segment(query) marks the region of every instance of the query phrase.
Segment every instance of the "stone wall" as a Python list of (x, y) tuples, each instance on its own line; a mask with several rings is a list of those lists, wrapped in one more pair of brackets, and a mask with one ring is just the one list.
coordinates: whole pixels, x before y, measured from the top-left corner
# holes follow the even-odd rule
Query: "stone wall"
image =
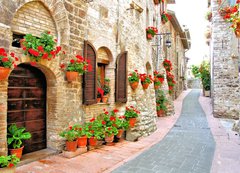
[[(126, 105), (131, 105), (135, 106), (141, 111), (141, 115), (135, 128), (128, 132), (136, 139), (141, 136), (147, 136), (156, 130), (156, 119), (155, 94), (153, 84), (147, 90), (143, 90), (141, 86), (133, 92), (128, 84), (128, 102), (125, 104), (116, 104), (114, 96), (116, 58), (122, 51), (128, 51), (128, 72), (138, 69), (142, 73), (153, 74), (154, 65), (152, 61), (152, 49), (151, 42), (146, 40), (146, 8), (149, 8), (149, 25), (153, 25), (154, 7), (153, 1), (142, 2), (136, 1), (143, 10), (142, 13), (134, 9), (130, 9), (130, 5), (128, 1), (120, 2), (113, 0), (110, 2), (95, 1), (90, 3), (86, 3), (82, 0), (76, 1), (67, 0), (63, 1), (47, 0), (23, 0), (19, 2), (4, 0), (0, 4), (0, 11), (2, 15), (0, 17), (0, 47), (16, 52), (20, 59), (19, 63), (29, 63), (29, 58), (22, 55), (22, 50), (11, 46), (13, 32), (24, 34), (30, 33), (37, 35), (46, 30), (50, 30), (52, 34), (56, 35), (57, 42), (68, 54), (67, 58), (59, 57), (53, 61), (41, 62), (35, 67), (40, 69), (45, 74), (47, 81), (47, 147), (59, 150), (62, 149), (63, 141), (58, 135), (61, 130), (67, 126), (77, 122), (87, 121), (91, 118), (97, 116), (105, 108), (118, 108), (123, 115)], [(110, 63), (106, 69), (106, 77), (111, 79), (110, 85), (111, 89), (109, 103), (105, 104), (101, 103), (88, 106), (82, 104), (82, 78), (78, 81), (70, 83), (66, 82), (64, 73), (59, 70), (60, 60), (66, 61), (76, 54), (83, 55), (83, 43), (85, 39), (93, 44), (96, 50), (103, 48), (107, 51), (110, 59)], [(8, 81), (0, 81), (0, 154), (7, 154), (6, 130), (7, 108), (7, 95)], [(39, 21), (38, 24), (33, 21)]]
[(218, 10), (219, 6), (216, 0), (212, 0), (212, 9), (213, 13), (212, 28), (212, 46), (211, 50), (212, 70), (212, 84), (213, 110), (214, 116), (219, 117), (225, 117), (237, 119), (239, 118), (240, 106), (239, 107), (240, 99), (240, 84), (238, 66), (238, 58), (234, 58), (239, 56), (238, 51), (236, 51), (238, 45), (235, 43), (236, 38), (234, 34), (231, 29), (229, 29), (230, 24), (224, 21), (222, 17), (219, 15)]

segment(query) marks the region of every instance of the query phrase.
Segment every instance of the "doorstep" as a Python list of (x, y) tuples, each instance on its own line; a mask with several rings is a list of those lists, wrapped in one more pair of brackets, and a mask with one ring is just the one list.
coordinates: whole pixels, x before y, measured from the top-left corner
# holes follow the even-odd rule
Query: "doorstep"
[(46, 148), (48, 149), (45, 149), (33, 152), (26, 154), (23, 155), (19, 164), (17, 165), (20, 166), (21, 166), (31, 162), (39, 160), (47, 157), (48, 156), (57, 154), (60, 153), (55, 150), (50, 149)]

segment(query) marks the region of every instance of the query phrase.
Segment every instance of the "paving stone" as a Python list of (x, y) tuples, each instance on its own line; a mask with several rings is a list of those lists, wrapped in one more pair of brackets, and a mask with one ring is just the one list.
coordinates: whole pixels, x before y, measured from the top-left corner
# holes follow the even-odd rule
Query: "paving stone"
[(120, 170), (124, 170), (124, 166), (128, 168), (129, 173), (142, 172), (142, 171), (149, 172), (153, 171), (161, 173), (209, 173), (210, 171), (215, 148), (215, 142), (211, 133), (205, 114), (198, 101), (200, 90), (194, 90), (184, 99), (183, 104), (182, 112), (178, 120), (175, 125), (165, 137), (165, 138), (155, 145), (148, 150), (144, 152), (140, 155), (119, 168), (118, 168), (112, 172), (116, 173)]

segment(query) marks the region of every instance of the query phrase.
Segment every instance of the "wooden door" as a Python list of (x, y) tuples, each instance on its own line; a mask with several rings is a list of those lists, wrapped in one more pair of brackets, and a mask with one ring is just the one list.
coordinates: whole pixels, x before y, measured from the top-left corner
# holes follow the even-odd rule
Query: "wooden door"
[(28, 131), (32, 134), (32, 138), (24, 142), (24, 153), (28, 153), (46, 148), (46, 79), (43, 73), (38, 69), (30, 65), (22, 64), (14, 69), (9, 77), (8, 96), (8, 114), (7, 119), (8, 125), (13, 124), (11, 123), (16, 123), (18, 127), (22, 126), (26, 128), (26, 131)]

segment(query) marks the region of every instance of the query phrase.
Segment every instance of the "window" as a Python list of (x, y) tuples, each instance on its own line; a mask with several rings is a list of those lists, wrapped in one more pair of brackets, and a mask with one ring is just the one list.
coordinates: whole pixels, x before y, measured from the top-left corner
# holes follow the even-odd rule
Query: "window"
[(124, 103), (127, 102), (127, 52), (123, 52), (117, 57), (116, 66), (116, 75), (115, 80), (116, 78), (115, 97), (115, 101), (118, 102)]
[(20, 48), (21, 47), (20, 42), (20, 40), (24, 38), (25, 35), (23, 34), (13, 33), (13, 37), (12, 44), (13, 47), (17, 47)]

